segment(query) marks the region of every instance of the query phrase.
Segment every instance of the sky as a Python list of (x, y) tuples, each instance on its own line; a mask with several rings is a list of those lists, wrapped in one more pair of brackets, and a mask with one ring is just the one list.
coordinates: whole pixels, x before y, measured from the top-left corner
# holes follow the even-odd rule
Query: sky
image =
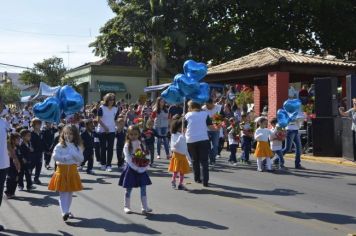
[[(0, 0), (0, 63), (16, 65), (32, 68), (34, 63), (41, 62), (43, 59), (55, 56), (63, 58), (65, 66), (70, 68), (74, 68), (87, 62), (99, 60), (100, 58), (94, 56), (92, 49), (88, 47), (89, 43), (94, 41), (99, 32), (100, 28), (110, 19), (114, 17), (114, 14), (109, 7), (106, 0)], [(23, 70), (6, 66), (0, 65), (0, 72), (20, 72)], [(69, 48), (69, 55), (67, 52)]]

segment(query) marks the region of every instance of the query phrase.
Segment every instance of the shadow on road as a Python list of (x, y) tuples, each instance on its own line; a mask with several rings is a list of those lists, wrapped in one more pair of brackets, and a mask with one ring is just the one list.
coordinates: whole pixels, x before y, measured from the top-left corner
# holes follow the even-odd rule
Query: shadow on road
[(73, 235), (62, 231), (58, 231), (59, 233), (60, 234), (46, 233), (41, 233), (25, 232), (17, 230), (15, 230), (7, 229), (6, 231), (2, 232), (1, 236), (2, 235), (8, 235), (25, 236), (73, 236)]
[(245, 188), (228, 186), (216, 184), (210, 184), (211, 187), (220, 188), (222, 189), (236, 192), (249, 193), (264, 195), (268, 195), (285, 196), (291, 196), (299, 194), (304, 194), (297, 191), (290, 189), (285, 189), (279, 188), (272, 190), (262, 190)]
[(226, 230), (230, 229), (228, 227), (207, 221), (187, 218), (181, 215), (175, 214), (153, 214), (146, 217), (147, 220), (154, 221), (162, 222), (177, 223), (184, 225), (196, 227), (203, 229), (211, 229), (222, 230)]
[(356, 224), (356, 218), (352, 216), (338, 214), (328, 213), (316, 213), (310, 212), (290, 211), (276, 211), (275, 213), (282, 215), (296, 218), (301, 219), (315, 219), (317, 220), (335, 224)]
[(53, 198), (50, 196), (46, 196), (42, 198), (29, 197), (21, 196), (22, 197), (17, 197), (12, 200), (21, 201), (27, 201), (31, 206), (48, 207), (54, 205), (58, 205), (58, 200)]
[(101, 218), (86, 219), (84, 218), (75, 218), (76, 222), (66, 222), (67, 225), (74, 227), (87, 228), (91, 229), (89, 228), (103, 229), (108, 232), (123, 233), (127, 233), (131, 232), (148, 235), (147, 234), (153, 235), (151, 234), (161, 234), (161, 233), (155, 230), (149, 228), (145, 226), (144, 225), (131, 223), (132, 224), (119, 224), (113, 221)]
[(243, 195), (233, 192), (222, 191), (209, 189), (195, 189), (193, 190), (188, 190), (189, 193), (196, 194), (207, 194), (214, 195), (218, 196), (227, 197), (238, 199), (255, 199), (258, 197)]

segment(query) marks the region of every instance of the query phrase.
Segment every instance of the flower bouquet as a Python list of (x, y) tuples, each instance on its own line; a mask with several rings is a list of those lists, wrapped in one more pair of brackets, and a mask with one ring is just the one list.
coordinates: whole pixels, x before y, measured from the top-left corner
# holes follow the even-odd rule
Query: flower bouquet
[(224, 120), (223, 116), (221, 114), (217, 113), (213, 115), (212, 118), (212, 122), (214, 126), (218, 128), (223, 124)]
[(132, 160), (132, 161), (136, 166), (141, 167), (146, 167), (149, 163), (150, 162), (147, 158), (146, 160), (146, 156), (145, 152), (140, 149), (137, 149), (133, 155)]
[(235, 141), (239, 142), (240, 140), (240, 135), (239, 137), (240, 131), (240, 127), (237, 125), (230, 125), (228, 128), (229, 133), (235, 140)]
[(144, 119), (140, 117), (138, 117), (134, 119), (133, 122), (135, 125), (143, 125)]
[(286, 137), (286, 130), (284, 128), (278, 127), (277, 126), (277, 130), (275, 132), (276, 139), (280, 141), (284, 141)]

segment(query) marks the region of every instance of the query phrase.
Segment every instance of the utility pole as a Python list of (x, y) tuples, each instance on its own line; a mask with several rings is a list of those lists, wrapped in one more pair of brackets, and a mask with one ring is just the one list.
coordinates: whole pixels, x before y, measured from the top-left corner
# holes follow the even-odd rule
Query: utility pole
[[(155, 37), (153, 34), (152, 39), (152, 45), (151, 68), (151, 77), (152, 85), (157, 85), (157, 73), (156, 69), (157, 57), (155, 49)], [(151, 99), (153, 102), (156, 98), (157, 93), (156, 92), (152, 92), (151, 95)]]
[(60, 52), (63, 53), (67, 54), (67, 66), (68, 70), (70, 66), (69, 60), (70, 58), (70, 54), (73, 53), (74, 53), (74, 51), (70, 51), (70, 48), (68, 44), (67, 46), (67, 50), (65, 51)]

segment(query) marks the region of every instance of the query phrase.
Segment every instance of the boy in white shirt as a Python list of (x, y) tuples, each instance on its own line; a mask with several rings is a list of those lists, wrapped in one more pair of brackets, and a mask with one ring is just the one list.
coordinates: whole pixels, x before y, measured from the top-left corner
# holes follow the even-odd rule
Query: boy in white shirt
[(282, 131), (278, 130), (277, 123), (278, 123), (277, 118), (273, 118), (270, 122), (270, 123), (272, 127), (271, 131), (271, 135), (269, 137), (271, 149), (278, 157), (277, 157), (279, 165), (279, 170), (286, 170), (286, 167), (284, 166), (283, 149), (283, 136), (285, 140), (285, 131)]

